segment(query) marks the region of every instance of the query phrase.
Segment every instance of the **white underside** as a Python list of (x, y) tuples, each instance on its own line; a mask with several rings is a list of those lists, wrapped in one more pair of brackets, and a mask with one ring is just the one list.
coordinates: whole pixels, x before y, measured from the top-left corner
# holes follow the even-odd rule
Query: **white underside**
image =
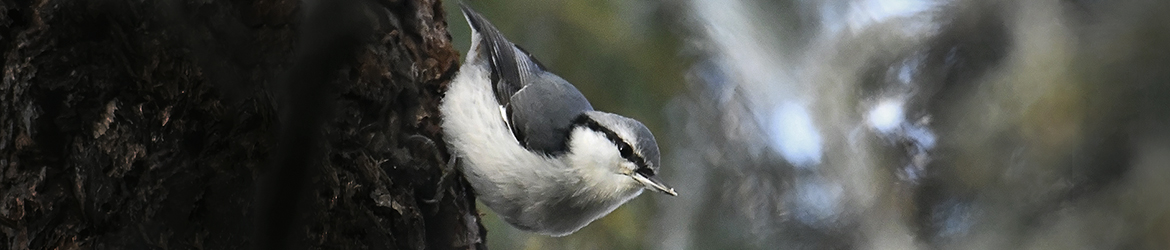
[(539, 165), (562, 169), (566, 168), (563, 161), (530, 153), (518, 144), (504, 122), (491, 90), (487, 84), (475, 84), (468, 79), (488, 79), (483, 70), (468, 70), (475, 67), (464, 67), (452, 82), (440, 107), (443, 117), (442, 125), (446, 134), (446, 140), (456, 154), (460, 157), (462, 169), (469, 178), (477, 192), (482, 193), (480, 199), (486, 203), (497, 197), (489, 197), (495, 193), (523, 193), (529, 190), (550, 188), (531, 186), (540, 184), (514, 180), (545, 175), (549, 178), (558, 178), (562, 174), (539, 169), (518, 169), (513, 166), (520, 165)]

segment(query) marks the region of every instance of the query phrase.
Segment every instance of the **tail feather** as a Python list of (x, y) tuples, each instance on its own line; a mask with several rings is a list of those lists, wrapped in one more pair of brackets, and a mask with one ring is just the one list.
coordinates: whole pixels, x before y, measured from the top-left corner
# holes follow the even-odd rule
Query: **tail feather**
[(475, 11), (465, 4), (460, 2), (460, 7), (472, 30), (472, 50), (469, 55), (468, 63), (488, 63), (490, 70), (490, 75), (496, 99), (502, 105), (507, 106), (512, 95), (521, 89), (526, 83), (525, 79), (531, 79), (533, 75), (543, 71), (543, 67), (525, 51), (521, 49), (506, 39), (500, 31), (479, 13)]

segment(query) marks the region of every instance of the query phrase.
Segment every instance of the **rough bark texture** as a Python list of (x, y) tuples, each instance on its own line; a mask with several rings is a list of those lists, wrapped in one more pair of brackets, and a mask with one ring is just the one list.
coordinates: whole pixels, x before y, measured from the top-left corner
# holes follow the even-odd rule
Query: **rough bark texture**
[[(286, 221), (286, 245), (300, 248), (359, 249), (483, 248), (483, 234), (471, 194), (460, 178), (452, 177), (438, 185), (445, 172), (446, 150), (440, 136), (437, 107), (441, 91), (457, 69), (458, 56), (451, 45), (441, 4), (435, 0), (354, 1), (340, 12), (342, 23), (314, 17), (313, 13), (336, 0), (306, 5), (294, 0), (228, 1), (222, 0), (136, 1), (0, 0), (0, 57), (3, 61), (3, 77), (0, 83), (0, 233), (0, 249), (213, 249), (268, 248), (273, 243), (256, 239), (256, 229), (271, 230), (262, 221)], [(303, 179), (276, 176), (289, 159), (306, 159)], [(260, 205), (266, 198), (301, 197), (284, 206), (279, 202)], [(333, 46), (346, 34), (356, 43)], [(306, 68), (325, 82), (302, 77)], [(269, 186), (260, 180), (268, 178), (286, 180)], [(296, 134), (296, 128), (312, 129), (308, 136)], [(314, 53), (335, 59), (315, 61)]]

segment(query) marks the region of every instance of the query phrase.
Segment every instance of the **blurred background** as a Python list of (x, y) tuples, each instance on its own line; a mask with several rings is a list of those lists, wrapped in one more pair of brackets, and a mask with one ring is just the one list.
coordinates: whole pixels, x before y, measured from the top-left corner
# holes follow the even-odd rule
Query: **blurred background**
[[(576, 85), (598, 109), (640, 119), (654, 132), (663, 152), (662, 178), (681, 194), (677, 198), (648, 192), (574, 234), (557, 238), (531, 234), (509, 227), (482, 205), (491, 249), (1170, 249), (1170, 72), (1170, 2), (1162, 0), (1101, 1), (1089, 0), (984, 1), (980, 0), (839, 0), (835, 1), (691, 0), (630, 1), (626, 0), (479, 0), (467, 2), (554, 72)], [(454, 1), (444, 3), (455, 47), (466, 54), (470, 32)]]

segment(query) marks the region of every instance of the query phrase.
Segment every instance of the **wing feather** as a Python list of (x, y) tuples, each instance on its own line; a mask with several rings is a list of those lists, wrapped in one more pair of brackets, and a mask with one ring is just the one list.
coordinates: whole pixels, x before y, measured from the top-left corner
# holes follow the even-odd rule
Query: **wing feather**
[(572, 125), (572, 120), (585, 111), (593, 110), (591, 105), (579, 91), (568, 82), (549, 72), (526, 51), (507, 40), (502, 33), (481, 15), (462, 3), (461, 8), (473, 31), (473, 58), (469, 62), (486, 63), (489, 69), (494, 94), (504, 114), (504, 120), (519, 143), (527, 149), (548, 154), (558, 154), (566, 150), (568, 132)]
[(508, 106), (511, 96), (525, 86), (529, 79), (535, 78), (540, 73), (544, 71), (542, 66), (537, 62), (525, 51), (517, 47), (505, 38), (501, 32), (481, 15), (462, 3), (461, 8), (474, 33), (478, 35), (480, 39), (474, 42), (479, 44), (472, 46), (479, 50), (476, 56), (480, 56), (488, 63), (495, 96), (500, 105)]

